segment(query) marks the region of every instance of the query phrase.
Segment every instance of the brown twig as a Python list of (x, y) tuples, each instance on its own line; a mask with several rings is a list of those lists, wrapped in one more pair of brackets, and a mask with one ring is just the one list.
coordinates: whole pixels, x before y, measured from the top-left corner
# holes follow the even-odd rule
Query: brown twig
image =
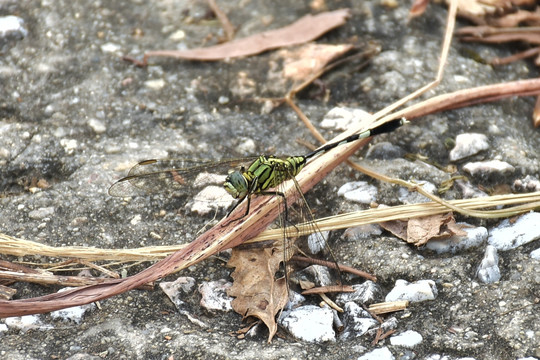
[(344, 265), (329, 261), (318, 259), (311, 258), (302, 256), (294, 255), (290, 260), (305, 262), (319, 265), (338, 270), (350, 273), (367, 279), (375, 282), (378, 280), (375, 276), (363, 271)]
[(231, 41), (234, 37), (235, 32), (235, 28), (229, 20), (227, 16), (219, 7), (215, 1), (216, 0), (207, 0), (207, 2), (210, 7), (220, 22), (224, 30), (226, 35), (227, 41)]

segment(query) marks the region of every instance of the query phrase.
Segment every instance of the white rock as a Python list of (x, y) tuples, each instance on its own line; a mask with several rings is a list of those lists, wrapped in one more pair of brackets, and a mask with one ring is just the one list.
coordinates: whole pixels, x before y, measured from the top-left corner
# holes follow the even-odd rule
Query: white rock
[(326, 129), (342, 130), (343, 131), (348, 129), (355, 125), (358, 120), (364, 118), (366, 113), (363, 110), (350, 108), (340, 107), (335, 107), (329, 111), (319, 125), (323, 128)]
[(116, 53), (121, 51), (121, 46), (117, 44), (111, 43), (110, 42), (102, 45), (101, 46), (101, 50), (105, 53)]
[(488, 237), (488, 232), (486, 228), (482, 227), (466, 227), (469, 225), (465, 223), (458, 223), (465, 226), (462, 229), (468, 234), (465, 236), (461, 236), (455, 235), (445, 239), (432, 239), (426, 244), (425, 248), (439, 253), (454, 253), (465, 250), (470, 248), (477, 247), (484, 243)]
[[(83, 305), (76, 306), (58, 310), (50, 313), (51, 317), (55, 319), (59, 319), (65, 321), (70, 321), (75, 323), (80, 324), (84, 315), (86, 312), (94, 310), (96, 306), (95, 303), (91, 303)], [(67, 287), (59, 290), (58, 293), (60, 293), (74, 288), (70, 287)]]
[(233, 298), (227, 295), (226, 290), (232, 286), (233, 284), (223, 279), (222, 280), (206, 282), (201, 283), (198, 290), (202, 296), (200, 303), (202, 306), (209, 310), (213, 310), (228, 311), (232, 310), (232, 305), (231, 305)]
[(504, 174), (513, 173), (516, 169), (511, 165), (509, 163), (498, 160), (489, 160), (491, 161), (477, 162), (472, 162), (465, 165), (463, 169), (469, 173), (474, 176), (478, 175), (487, 174), (497, 173)]
[(4, 323), (9, 327), (7, 328), (13, 328), (21, 330), (23, 332), (34, 329), (45, 330), (54, 328), (52, 325), (44, 325), (37, 315), (25, 315), (27, 316), (15, 317), (9, 317), (4, 319)]
[(374, 327), (378, 327), (379, 323), (374, 319), (372, 318), (370, 314), (357, 304), (354, 302), (347, 302), (343, 307), (344, 312), (343, 321), (345, 329), (342, 335), (343, 338), (357, 337), (361, 336)]
[(354, 292), (348, 293), (340, 293), (336, 298), (336, 304), (343, 305), (348, 302), (355, 302), (361, 304), (369, 304), (377, 301), (381, 297), (382, 291), (380, 285), (377, 284), (369, 280), (368, 280), (361, 284), (352, 285)]
[(221, 186), (210, 185), (206, 187), (193, 197), (192, 201), (186, 204), (186, 208), (190, 211), (201, 215), (205, 215), (220, 208), (222, 209), (229, 208), (235, 201), (227, 191)]
[(140, 223), (142, 219), (142, 216), (140, 214), (136, 214), (130, 221), (131, 226), (132, 225), (136, 225)]
[(382, 234), (382, 228), (377, 224), (367, 224), (349, 228), (344, 232), (343, 237), (349, 240), (360, 240), (367, 239), (374, 235), (377, 236)]
[(195, 286), (195, 279), (191, 277), (180, 277), (174, 281), (170, 282), (161, 282), (159, 285), (162, 290), (169, 298), (175, 305), (178, 309), (182, 309), (185, 303), (182, 299), (191, 294)]
[(144, 82), (144, 85), (148, 88), (152, 89), (153, 90), (159, 90), (165, 87), (165, 80), (161, 79), (155, 79), (153, 80), (148, 80)]
[(430, 354), (432, 355), (428, 355), (424, 360), (450, 360), (452, 359), (447, 356), (442, 356), (439, 354)]
[(106, 127), (104, 123), (98, 119), (92, 118), (88, 120), (88, 125), (96, 134), (100, 134), (105, 132), (106, 131)]
[(455, 146), (450, 153), (450, 160), (455, 161), (471, 156), (489, 148), (489, 144), (487, 136), (483, 134), (473, 133), (464, 133), (466, 134), (461, 134), (456, 137)]
[(29, 212), (28, 215), (31, 219), (38, 220), (44, 219), (44, 218), (52, 216), (55, 212), (55, 208), (53, 207), (43, 207)]
[(515, 180), (513, 185), (512, 186), (513, 191), (518, 192), (531, 192), (540, 191), (540, 181), (536, 178), (532, 176), (528, 175), (525, 178), (521, 179), (517, 179)]
[(536, 212), (532, 212), (521, 216), (513, 224), (507, 219), (503, 220), (497, 227), (491, 230), (487, 243), (500, 250), (504, 251), (518, 247), (540, 238), (540, 213)]
[(419, 302), (429, 300), (433, 300), (437, 297), (438, 293), (435, 282), (431, 280), (419, 280), (413, 283), (410, 283), (399, 278), (396, 282), (395, 286), (385, 298), (385, 301), (392, 301), (407, 300), (411, 302)]
[(394, 360), (395, 358), (388, 348), (387, 347), (383, 347), (371, 351), (359, 357), (357, 360)]
[(24, 27), (24, 21), (22, 18), (15, 16), (5, 16), (0, 18), (0, 37), (4, 37), (8, 35), (12, 35), (20, 37), (24, 37), (27, 35), (27, 31)]
[(182, 30), (178, 30), (169, 35), (169, 39), (175, 41), (180, 41), (184, 39), (186, 35), (184, 31)]
[(286, 328), (294, 337), (305, 341), (314, 342), (335, 341), (335, 333), (333, 329), (333, 311), (328, 307), (320, 307), (311, 305), (296, 308), (280, 320), (282, 326)]
[[(404, 204), (413, 204), (427, 202), (432, 200), (419, 193), (415, 191), (411, 191), (405, 188), (400, 188), (398, 191), (398, 199)], [(436, 194), (437, 188), (434, 184), (426, 181), (418, 181), (416, 184), (421, 185), (424, 190), (432, 194)]]
[(530, 257), (537, 260), (540, 260), (540, 248), (539, 248), (535, 250), (534, 250), (530, 253)]
[(369, 204), (375, 201), (378, 191), (376, 187), (364, 181), (356, 181), (347, 183), (341, 186), (338, 191), (338, 196), (342, 196), (346, 199), (350, 201), (366, 204)]
[(59, 319), (65, 321), (70, 321), (75, 323), (80, 324), (85, 313), (94, 309), (96, 304), (91, 303), (85, 305), (72, 307), (51, 312), (50, 314), (53, 319)]
[(330, 233), (329, 231), (324, 231), (320, 232), (316, 232), (309, 235), (307, 239), (307, 243), (309, 250), (311, 254), (317, 254), (326, 248), (327, 241)]
[(248, 139), (244, 139), (237, 147), (236, 145), (236, 151), (241, 154), (254, 154), (256, 150), (256, 145), (253, 139), (249, 138)]
[(76, 139), (70, 139), (64, 138), (60, 140), (60, 144), (64, 149), (67, 154), (72, 154), (77, 147), (78, 147), (78, 143)]
[(470, 182), (461, 180), (456, 180), (455, 182), (456, 188), (457, 188), (461, 191), (463, 199), (473, 198), (486, 197), (489, 195), (488, 194), (482, 191), (471, 184)]
[(477, 270), (476, 274), (480, 281), (487, 284), (493, 283), (499, 281), (501, 276), (500, 271), (498, 265), (498, 260), (497, 249), (489, 244), (486, 248), (484, 257), (482, 261)]
[(394, 336), (390, 337), (390, 343), (395, 346), (401, 346), (409, 348), (412, 348), (419, 344), (424, 340), (421, 334), (413, 330), (409, 330)]

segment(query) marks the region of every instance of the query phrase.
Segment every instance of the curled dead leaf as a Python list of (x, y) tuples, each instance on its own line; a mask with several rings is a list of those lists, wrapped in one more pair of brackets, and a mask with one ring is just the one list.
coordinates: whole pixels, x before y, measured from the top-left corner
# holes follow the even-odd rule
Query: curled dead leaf
[(386, 222), (380, 224), (383, 228), (389, 231), (393, 234), (409, 243), (419, 246), (423, 245), (432, 239), (438, 239), (445, 238), (456, 235), (465, 236), (466, 234), (456, 222), (452, 213), (448, 213), (444, 214), (438, 214), (434, 215), (409, 219), (408, 221), (397, 220)]
[(280, 263), (283, 259), (283, 248), (272, 247), (270, 248), (248, 249), (233, 249), (231, 257), (227, 265), (236, 269), (231, 275), (234, 280), (233, 286), (227, 292), (229, 296), (236, 297), (232, 302), (233, 309), (245, 318), (251, 316), (258, 318), (263, 321), (269, 330), (268, 342), (270, 342), (277, 331), (277, 325), (275, 319), (276, 314), (283, 309), (288, 300), (288, 293), (285, 278), (275, 279), (275, 274), (279, 269)]

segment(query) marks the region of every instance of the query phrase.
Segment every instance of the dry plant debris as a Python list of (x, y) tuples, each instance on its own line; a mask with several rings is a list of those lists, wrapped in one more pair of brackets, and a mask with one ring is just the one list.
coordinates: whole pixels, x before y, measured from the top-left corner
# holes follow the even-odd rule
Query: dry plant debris
[(444, 214), (438, 214), (429, 216), (414, 218), (407, 221), (399, 220), (385, 222), (380, 224), (383, 228), (389, 231), (393, 234), (409, 243), (419, 246), (426, 244), (430, 239), (441, 239), (450, 237), (456, 235), (465, 236), (466, 234), (456, 222), (451, 212)]
[(169, 57), (180, 59), (206, 61), (215, 61), (233, 58), (251, 56), (270, 50), (283, 47), (302, 44), (314, 40), (329, 31), (344, 24), (350, 15), (349, 9), (341, 9), (314, 15), (306, 15), (295, 22), (282, 28), (267, 31), (249, 36), (245, 38), (234, 40), (226, 43), (208, 47), (185, 50), (159, 50), (146, 52), (141, 62), (125, 57), (140, 66), (146, 65), (148, 57)]
[[(494, 58), (489, 61), (493, 65), (501, 65), (531, 57), (535, 57), (534, 64), (540, 66), (540, 32), (538, 27), (540, 23), (540, 8), (536, 4), (536, 0), (458, 0), (458, 15), (472, 22), (477, 25), (460, 28), (455, 33), (461, 41), (497, 44), (512, 42), (520, 43), (525, 50), (505, 58)], [(420, 16), (425, 10), (429, 0), (416, 0), (410, 10), (410, 17)], [(539, 96), (532, 115), (534, 127), (540, 126), (540, 98)], [(446, 0), (447, 4), (452, 0)]]
[(316, 74), (320, 71), (330, 62), (351, 50), (353, 46), (349, 44), (331, 45), (310, 43), (294, 49), (284, 49), (278, 52), (278, 55), (284, 59), (283, 77), (295, 81), (303, 81)]
[(233, 249), (231, 257), (226, 265), (236, 268), (231, 275), (234, 281), (232, 287), (228, 289), (228, 295), (236, 298), (232, 302), (233, 309), (245, 318), (252, 316), (261, 319), (269, 330), (268, 342), (270, 342), (277, 331), (276, 314), (283, 309), (288, 300), (288, 291), (285, 277), (275, 279), (275, 275), (278, 270), (283, 259), (283, 247), (277, 247), (254, 249)]

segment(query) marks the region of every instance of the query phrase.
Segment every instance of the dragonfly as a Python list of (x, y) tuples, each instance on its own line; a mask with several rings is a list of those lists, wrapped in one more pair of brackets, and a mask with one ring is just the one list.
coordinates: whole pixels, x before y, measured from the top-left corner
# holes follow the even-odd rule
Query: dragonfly
[(276, 190), (283, 182), (295, 178), (304, 167), (309, 160), (341, 145), (380, 134), (392, 132), (407, 122), (404, 118), (389, 121), (369, 130), (354, 134), (340, 141), (327, 144), (305, 155), (284, 157), (277, 157), (273, 155), (261, 155), (253, 157), (215, 161), (210, 160), (206, 161), (186, 159), (154, 159), (141, 161), (130, 169), (128, 176), (120, 179), (109, 188), (108, 194), (115, 197), (126, 197), (148, 193), (163, 191), (169, 192), (176, 191), (188, 195), (193, 195), (194, 189), (200, 189), (214, 181), (211, 175), (225, 170), (237, 169), (229, 172), (222, 184), (223, 189), (233, 198), (237, 200), (227, 214), (228, 217), (244, 200), (248, 202), (243, 217), (249, 215), (251, 198), (260, 195), (276, 195), (284, 198), (284, 194)]
[(214, 174), (229, 170), (220, 188), (211, 188), (213, 192), (224, 189), (227, 194), (237, 200), (225, 217), (229, 217), (239, 204), (247, 202), (246, 211), (237, 221), (249, 215), (251, 198), (255, 196), (277, 196), (282, 197), (280, 222), (284, 232), (283, 253), (284, 275), (288, 289), (288, 275), (289, 271), (286, 264), (293, 252), (287, 242), (286, 224), (290, 223), (287, 204), (284, 193), (279, 191), (282, 184), (291, 179), (300, 195), (300, 209), (299, 213), (302, 221), (309, 224), (312, 234), (311, 239), (315, 246), (326, 251), (328, 257), (332, 258), (341, 284), (341, 276), (339, 267), (324, 237), (315, 224), (311, 210), (305, 199), (295, 178), (310, 160), (324, 153), (342, 145), (373, 136), (394, 131), (406, 123), (406, 118), (392, 120), (373, 128), (347, 137), (340, 141), (327, 144), (315, 150), (304, 155), (283, 157), (277, 157), (273, 155), (261, 155), (252, 157), (214, 161), (210, 160), (205, 161), (186, 159), (155, 159), (142, 161), (131, 168), (127, 176), (119, 180), (109, 188), (109, 195), (117, 197), (127, 197), (141, 194), (164, 191), (166, 192), (177, 191), (192, 198), (196, 191), (203, 191), (208, 188), (220, 178)]

